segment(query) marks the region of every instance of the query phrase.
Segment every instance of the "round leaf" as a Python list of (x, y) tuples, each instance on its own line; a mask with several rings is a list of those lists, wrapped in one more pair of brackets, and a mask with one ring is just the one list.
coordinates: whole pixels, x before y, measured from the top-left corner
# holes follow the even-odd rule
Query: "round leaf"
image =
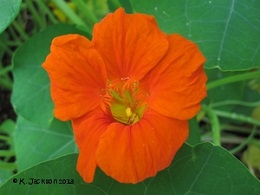
[(72, 132), (71, 126), (69, 122), (65, 123), (54, 119), (51, 124), (50, 127), (46, 128), (28, 121), (19, 116), (17, 123), (17, 128), (14, 135), (15, 146), (16, 150), (17, 165), (19, 171), (32, 166), (40, 162), (56, 158), (69, 153), (73, 153), (77, 152), (77, 147), (75, 144), (74, 138)]
[[(84, 183), (78, 174), (75, 170), (77, 158), (77, 154), (68, 155), (57, 159), (42, 163), (16, 175), (12, 178), (0, 188), (0, 194), (39, 194), (40, 191), (43, 194), (90, 194), (95, 195), (99, 194), (116, 195), (138, 195), (147, 194), (151, 195), (186, 194), (232, 194), (241, 195), (248, 194), (252, 195), (260, 193), (260, 184), (236, 158), (220, 147), (216, 147), (208, 143), (205, 143), (192, 147), (185, 144), (178, 153), (170, 167), (160, 172), (153, 178), (148, 179), (135, 185), (131, 184), (125, 184), (119, 183), (107, 176), (97, 168), (94, 183)], [(39, 179), (39, 182), (49, 179), (53, 184), (30, 184), (33, 180), (30, 178)], [(65, 180), (65, 184), (54, 184), (55, 178), (59, 183), (59, 180)]]
[(21, 1), (22, 0), (0, 0), (0, 33), (4, 31), (15, 18), (19, 12), (20, 11)]
[(53, 118), (53, 105), (52, 101), (50, 97), (50, 92), (49, 79), (47, 74), (42, 67), (42, 63), (44, 62), (47, 55), (50, 51), (50, 45), (53, 38), (60, 35), (65, 34), (74, 33), (81, 34), (85, 34), (81, 31), (77, 30), (74, 26), (62, 24), (57, 24), (59, 25), (52, 26), (41, 32), (37, 34), (26, 42), (25, 44), (18, 49), (14, 57), (13, 62), (14, 67), (13, 70), (14, 78), (14, 82), (12, 98), (12, 102), (17, 113), (19, 115), (29, 121), (40, 124), (44, 127), (48, 127), (51, 122)]
[(249, 69), (255, 67), (260, 67), (260, 22), (259, 17), (260, 1), (252, 0), (254, 1), (242, 0), (233, 1), (221, 0), (217, 1), (207, 0), (186, 1), (180, 0), (175, 1), (169, 0), (158, 1), (156, 0), (145, 0), (141, 1), (137, 0), (131, 0), (132, 4), (136, 11), (151, 14), (155, 16), (161, 28), (168, 33), (179, 33), (196, 42), (207, 58), (207, 63), (204, 65), (208, 68), (219, 67), (224, 70), (240, 70)]

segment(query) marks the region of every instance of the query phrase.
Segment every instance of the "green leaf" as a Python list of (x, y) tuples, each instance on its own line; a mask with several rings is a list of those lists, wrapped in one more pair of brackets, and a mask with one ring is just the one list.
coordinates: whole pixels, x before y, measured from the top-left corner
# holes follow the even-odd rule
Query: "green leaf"
[(49, 79), (47, 74), (41, 66), (50, 50), (50, 45), (53, 38), (60, 35), (65, 34), (74, 33), (81, 34), (85, 34), (81, 31), (77, 30), (74, 26), (62, 24), (57, 24), (59, 25), (52, 26), (41, 32), (37, 34), (26, 42), (25, 44), (18, 49), (15, 55), (13, 60), (14, 68), (13, 67), (14, 82), (12, 98), (12, 102), (17, 113), (19, 115), (29, 121), (33, 121), (34, 123), (38, 123), (47, 128), (51, 122), (53, 118), (53, 105), (52, 101), (50, 97), (50, 92)]
[(43, 161), (44, 161), (56, 158), (69, 153), (73, 153), (77, 152), (77, 149), (72, 132), (71, 126), (69, 122), (65, 123), (54, 119), (49, 127), (45, 128), (39, 125), (27, 121), (21, 117), (19, 117), (17, 123), (17, 129), (14, 135), (15, 144), (18, 169), (19, 171), (34, 165)]
[(136, 11), (154, 15), (162, 30), (168, 33), (179, 33), (197, 43), (207, 59), (207, 63), (204, 65), (208, 68), (219, 67), (224, 70), (243, 70), (255, 67), (260, 67), (260, 22), (259, 17), (260, 1), (254, 0), (233, 0), (229, 1), (225, 0), (214, 1), (210, 0), (204, 0), (188, 1), (178, 0), (174, 1), (170, 0), (159, 1), (155, 0), (131, 0), (133, 6)]
[[(136, 195), (147, 194), (151, 195), (186, 194), (208, 194), (212, 195), (217, 194), (248, 194), (252, 195), (260, 193), (260, 184), (237, 159), (222, 148), (205, 142), (194, 147), (184, 145), (178, 153), (170, 167), (160, 172), (153, 178), (148, 179), (135, 185), (131, 184), (125, 184), (119, 183), (107, 176), (98, 168), (96, 172), (94, 182), (89, 184), (83, 182), (79, 175), (75, 170), (77, 158), (77, 154), (71, 154), (57, 159), (42, 163), (18, 174), (12, 178), (0, 188), (0, 194), (39, 194), (38, 191), (42, 194), (90, 194), (94, 195), (98, 194), (119, 195), (130, 195), (134, 194)], [(49, 179), (53, 184), (38, 184), (28, 185), (33, 180), (30, 178), (39, 179), (39, 182)], [(54, 182), (58, 182), (63, 180), (66, 181), (66, 184), (54, 184)], [(74, 184), (67, 184), (72, 181)]]
[(0, 177), (0, 186), (3, 185), (4, 182), (12, 176), (13, 176), (13, 175), (12, 171), (7, 169), (2, 169), (0, 166), (0, 174), (1, 172)]
[(131, 4), (129, 0), (119, 0), (119, 1), (124, 8), (127, 13), (132, 13), (133, 11), (132, 5)]
[(19, 12), (20, 11), (21, 1), (22, 0), (0, 0), (0, 33), (2, 33), (9, 25), (15, 18)]

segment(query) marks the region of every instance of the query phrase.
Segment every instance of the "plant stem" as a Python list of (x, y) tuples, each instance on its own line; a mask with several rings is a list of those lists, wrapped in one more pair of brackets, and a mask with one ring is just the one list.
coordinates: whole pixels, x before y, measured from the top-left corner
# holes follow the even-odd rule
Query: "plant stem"
[(17, 40), (13, 41), (12, 40), (8, 40), (7, 45), (12, 47), (12, 46), (17, 47), (22, 44), (21, 43), (21, 42)]
[(77, 5), (77, 7), (84, 16), (90, 21), (91, 25), (92, 26), (99, 21), (96, 16), (92, 13), (88, 7), (87, 5), (86, 7), (86, 2), (84, 2), (81, 0), (74, 0), (74, 1)]
[(28, 39), (28, 36), (21, 25), (21, 24), (14, 20), (12, 24), (14, 27), (25, 41)]
[(122, 7), (121, 3), (117, 0), (110, 0), (113, 5), (113, 6), (117, 8)]
[(237, 105), (251, 107), (260, 106), (260, 101), (256, 102), (249, 102), (234, 100), (225, 100), (227, 101), (223, 101), (210, 104), (211, 107), (225, 106), (228, 105)]
[[(221, 129), (222, 133), (224, 131), (234, 132), (238, 133), (236, 132), (245, 133), (249, 133), (253, 130), (251, 128), (247, 127), (240, 126), (227, 124), (223, 124), (225, 125), (221, 125)], [(256, 135), (260, 135), (260, 132), (257, 132)]]
[(215, 112), (210, 108), (204, 105), (202, 107), (203, 112), (204, 110), (208, 116), (211, 123), (212, 132), (213, 142), (214, 144), (220, 146), (221, 144), (221, 140), (220, 142), (221, 138), (220, 133), (221, 129), (220, 128), (220, 124), (217, 116)]
[(15, 155), (15, 152), (14, 151), (6, 150), (8, 151), (2, 150), (0, 152), (0, 156), (8, 157), (11, 156)]
[[(245, 140), (239, 137), (234, 137), (232, 136), (228, 137), (222, 136), (221, 139), (221, 143), (235, 144), (239, 144), (243, 141)], [(212, 141), (212, 136), (207, 135), (203, 135), (202, 137), (202, 141), (205, 142)]]
[(230, 153), (234, 154), (238, 152), (244, 148), (253, 138), (256, 132), (256, 128), (257, 129), (255, 125), (254, 127), (247, 139), (242, 142), (241, 144), (234, 148), (235, 149), (230, 150)]
[(21, 37), (18, 37), (13, 26), (12, 25), (8, 27), (8, 31), (13, 39), (19, 43), (18, 45), (21, 45), (22, 43), (22, 42), (20, 38)]
[(0, 86), (1, 86), (9, 90), (13, 90), (12, 89), (13, 84), (11, 80), (8, 76), (4, 75), (2, 76), (4, 77), (0, 77)]
[(65, 15), (73, 22), (77, 25), (86, 27), (86, 25), (82, 19), (72, 10), (70, 8), (63, 0), (52, 0), (53, 3), (61, 10), (62, 10)]
[(209, 90), (216, 87), (227, 84), (240, 81), (245, 80), (246, 80), (254, 78), (259, 78), (260, 76), (260, 71), (256, 71), (254, 72), (250, 72), (244, 73), (237, 75), (227, 77), (217, 80), (210, 82), (207, 84), (207, 89)]
[(4, 47), (5, 52), (10, 56), (11, 56), (13, 55), (13, 51), (4, 43), (0, 40), (0, 45), (3, 49)]
[(6, 169), (13, 170), (17, 168), (17, 167), (15, 163), (12, 163), (0, 162), (0, 166), (1, 168)]
[(53, 24), (59, 23), (58, 22), (58, 21), (50, 10), (49, 7), (46, 6), (46, 2), (45, 4), (42, 0), (36, 0), (36, 1), (40, 8), (41, 9), (46, 13), (44, 14), (48, 14), (47, 15)]
[[(8, 136), (6, 136), (0, 135), (0, 140), (3, 140), (9, 143), (11, 140), (12, 139)], [(1, 151), (0, 150), (0, 152), (1, 152)]]
[(10, 65), (5, 67), (4, 67), (0, 69), (0, 76), (3, 75), (7, 74), (8, 72), (12, 71), (12, 67), (13, 69), (12, 65)]
[(222, 117), (231, 119), (240, 121), (249, 123), (255, 125), (260, 126), (260, 121), (252, 118), (250, 117), (245, 116), (240, 114), (227, 112), (226, 111), (216, 110), (214, 108), (213, 112), (214, 111), (216, 115)]
[(41, 30), (42, 29), (45, 27), (43, 22), (42, 21), (42, 20), (39, 16), (36, 10), (35, 9), (34, 5), (33, 5), (31, 0), (27, 0), (26, 3), (28, 7), (28, 8), (32, 15), (35, 22), (37, 22)]

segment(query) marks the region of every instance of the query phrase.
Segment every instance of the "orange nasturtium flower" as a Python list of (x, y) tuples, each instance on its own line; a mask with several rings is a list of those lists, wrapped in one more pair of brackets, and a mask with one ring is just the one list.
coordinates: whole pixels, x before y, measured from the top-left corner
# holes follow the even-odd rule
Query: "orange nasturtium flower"
[(94, 26), (92, 41), (81, 35), (71, 34), (56, 37), (51, 44), (51, 51), (43, 65), (44, 69), (48, 72), (51, 83), (51, 95), (55, 106), (54, 111), (54, 116), (63, 121), (71, 120), (75, 137), (79, 150), (79, 155), (77, 163), (77, 169), (85, 182), (93, 182), (96, 166), (100, 167), (103, 172), (120, 182), (127, 183), (137, 183), (149, 177), (155, 176), (157, 172), (168, 167), (176, 153), (188, 137), (188, 119), (192, 118), (200, 109), (200, 102), (206, 95), (206, 89), (205, 85), (207, 78), (203, 69), (205, 58), (194, 43), (177, 34), (166, 35), (158, 27), (154, 17), (143, 14), (126, 14), (124, 9), (120, 8), (113, 13), (109, 14), (99, 23)]

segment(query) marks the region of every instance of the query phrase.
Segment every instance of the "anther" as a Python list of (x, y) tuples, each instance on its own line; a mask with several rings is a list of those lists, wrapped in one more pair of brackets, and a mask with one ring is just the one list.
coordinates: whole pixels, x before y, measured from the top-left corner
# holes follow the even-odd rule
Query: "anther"
[(128, 107), (125, 112), (126, 112), (127, 117), (131, 117), (133, 113), (132, 112), (131, 108), (129, 107)]

